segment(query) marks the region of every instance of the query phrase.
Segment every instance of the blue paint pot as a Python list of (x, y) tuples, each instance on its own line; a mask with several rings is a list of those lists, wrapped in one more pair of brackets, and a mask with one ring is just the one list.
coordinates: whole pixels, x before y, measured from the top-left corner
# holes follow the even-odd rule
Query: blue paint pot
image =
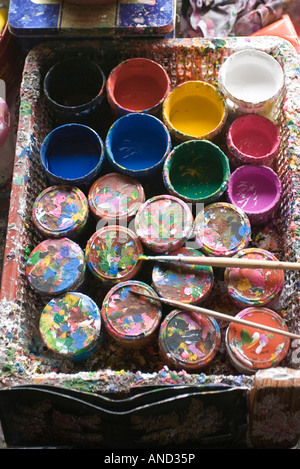
[(104, 156), (104, 146), (102, 140), (94, 130), (87, 126), (75, 123), (73, 124), (67, 124), (56, 128), (47, 135), (42, 143), (40, 153), (41, 164), (49, 179), (52, 183), (63, 184), (70, 184), (80, 186), (86, 186), (97, 177), (102, 167)]
[(95, 116), (105, 96), (106, 82), (106, 78), (102, 70), (96, 62), (84, 57), (73, 57), (57, 63), (48, 71), (44, 79), (43, 88), (50, 112), (55, 119), (60, 124), (75, 122), (85, 124), (90, 123)]
[(108, 131), (105, 143), (106, 154), (109, 161), (113, 168), (119, 172), (136, 177), (146, 177), (161, 169), (165, 160), (171, 149), (171, 139), (168, 131), (165, 125), (157, 118), (149, 114), (141, 113), (132, 113), (122, 117), (115, 121)]

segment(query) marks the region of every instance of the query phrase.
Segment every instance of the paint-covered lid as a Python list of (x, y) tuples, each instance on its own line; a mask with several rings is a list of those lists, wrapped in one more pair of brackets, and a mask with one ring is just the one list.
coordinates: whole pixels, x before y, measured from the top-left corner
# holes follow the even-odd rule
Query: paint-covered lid
[(162, 311), (160, 303), (132, 293), (130, 290), (157, 296), (154, 290), (149, 286), (143, 282), (131, 280), (131, 281), (122, 282), (112, 287), (103, 300), (101, 312), (103, 322), (109, 334), (122, 345), (127, 346), (134, 347), (143, 345), (152, 339), (160, 324)]
[(101, 331), (101, 317), (100, 310), (94, 301), (89, 297), (81, 293), (75, 292), (69, 292), (60, 297), (52, 299), (44, 308), (41, 314), (39, 324), (39, 328), (43, 341), (48, 349), (55, 353), (60, 355), (65, 358), (81, 360), (88, 358), (92, 352), (96, 350), (99, 342)]
[(42, 191), (35, 200), (32, 211), (32, 218), (36, 227), (44, 236), (56, 238), (61, 237), (72, 237), (79, 234), (86, 225), (89, 214), (89, 210), (88, 201), (85, 195), (79, 188), (72, 186), (51, 186)]
[[(230, 296), (237, 305), (243, 307), (254, 305), (261, 306), (268, 304), (275, 299), (283, 288), (285, 279), (284, 271), (279, 269), (245, 268), (226, 268), (224, 274), (224, 281)], [(238, 252), (234, 257), (246, 259), (250, 259), (266, 261), (278, 261), (275, 255), (268, 251), (258, 248), (248, 248)]]
[[(281, 362), (288, 352), (290, 341), (288, 337), (270, 332), (251, 326), (250, 327), (232, 322), (226, 332), (226, 346), (228, 354), (233, 364), (238, 371), (244, 373), (253, 373), (258, 370), (276, 366)], [(281, 330), (288, 331), (287, 327), (284, 320), (279, 314), (268, 308), (262, 307), (249, 307), (239, 312), (236, 316), (242, 319)]]
[(160, 352), (167, 365), (179, 369), (185, 369), (189, 371), (196, 371), (205, 367), (212, 361), (218, 351), (221, 340), (220, 330), (217, 322), (212, 318), (195, 312), (175, 310), (166, 316), (161, 325), (159, 333), (159, 346)]
[[(184, 264), (184, 262), (159, 262), (154, 265), (152, 273), (152, 284), (157, 293), (162, 297), (187, 303), (196, 304), (205, 300), (210, 293), (213, 285), (214, 276), (212, 267), (208, 266), (195, 265), (191, 264)], [(204, 254), (197, 250), (190, 247), (182, 247), (177, 250), (172, 252), (172, 255), (189, 256), (204, 256)]]
[(175, 196), (167, 195), (159, 195), (149, 199), (141, 206), (136, 215), (135, 220), (135, 229), (138, 236), (147, 247), (153, 251), (160, 252), (168, 252), (176, 249), (183, 245), (186, 240), (191, 236), (194, 226), (194, 221), (192, 213), (188, 205), (183, 201)]
[(251, 227), (250, 222), (246, 214), (239, 208), (230, 203), (218, 202), (205, 207), (203, 211), (199, 212), (195, 219), (195, 236), (200, 247), (206, 254), (216, 256), (230, 256), (236, 253), (237, 251), (247, 247), (251, 237)]
[(95, 181), (91, 187), (88, 194), (88, 200), (90, 208), (95, 217), (101, 219), (112, 220), (116, 222), (121, 219), (130, 221), (135, 215), (141, 204), (145, 202), (145, 195), (143, 187), (137, 179), (123, 174), (114, 172), (102, 176)]
[(103, 282), (115, 284), (114, 283), (131, 279), (138, 273), (141, 267), (141, 261), (138, 257), (143, 254), (143, 248), (141, 243), (133, 231), (125, 227), (118, 225), (109, 225), (98, 230), (91, 236), (86, 245), (85, 253), (86, 263), (89, 270), (98, 278)]
[(43, 241), (34, 248), (27, 259), (26, 270), (27, 279), (31, 287), (36, 291), (42, 295), (52, 296), (56, 296), (72, 290), (77, 290), (82, 284), (85, 278), (85, 272), (86, 268), (84, 254), (80, 246), (76, 243), (68, 238), (62, 238), (58, 239), (47, 239)]

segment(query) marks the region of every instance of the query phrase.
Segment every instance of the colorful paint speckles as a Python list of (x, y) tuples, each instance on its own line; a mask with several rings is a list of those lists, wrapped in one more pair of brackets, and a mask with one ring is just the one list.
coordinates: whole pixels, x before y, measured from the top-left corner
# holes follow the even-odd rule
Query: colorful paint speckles
[(120, 220), (125, 220), (130, 221), (135, 215), (140, 205), (145, 202), (145, 195), (143, 187), (140, 182), (133, 178), (120, 173), (109, 173), (96, 180), (91, 187), (88, 194), (89, 207), (96, 218), (108, 220), (116, 223)]
[(45, 237), (51, 237), (55, 238), (64, 237), (72, 237), (80, 234), (86, 225), (89, 214), (89, 210), (87, 198), (81, 190), (73, 186), (51, 186), (42, 191), (36, 199), (33, 205), (32, 216), (33, 221), (38, 231), (42, 233)]
[(189, 371), (196, 371), (201, 369), (208, 365), (214, 358), (219, 348), (221, 340), (220, 328), (214, 319), (207, 316), (196, 313), (174, 310), (166, 316), (160, 327), (159, 338), (159, 342), (160, 352), (166, 364), (177, 369), (185, 369)]
[(201, 248), (206, 254), (217, 256), (229, 256), (235, 254), (237, 251), (247, 247), (251, 237), (251, 227), (250, 222), (246, 214), (240, 209), (229, 203), (217, 202), (206, 207), (203, 212), (200, 212), (195, 219), (195, 237)]
[(149, 286), (143, 282), (131, 280), (114, 286), (107, 294), (102, 304), (101, 315), (106, 329), (110, 336), (124, 346), (134, 347), (138, 347), (143, 345), (154, 339), (154, 336), (160, 324), (162, 312), (160, 303), (143, 297), (131, 292), (130, 290), (157, 296), (154, 290)]
[(26, 275), (29, 285), (37, 292), (43, 295), (48, 295), (56, 296), (71, 290), (76, 290), (83, 285), (85, 277), (86, 266), (83, 252), (80, 246), (76, 243), (68, 238), (62, 238), (60, 239), (48, 239), (43, 241), (33, 249), (27, 261), (26, 268)]
[[(210, 294), (213, 284), (214, 277), (213, 270), (210, 266), (193, 265), (189, 265), (179, 262), (173, 262), (169, 263), (157, 263), (154, 267), (152, 273), (152, 283), (154, 288), (160, 296), (185, 303), (197, 304), (204, 301)], [(201, 252), (195, 249), (188, 247), (182, 247), (177, 250), (172, 252), (172, 255), (203, 256)]]
[[(277, 298), (284, 285), (285, 278), (283, 270), (256, 268), (258, 269), (236, 268), (226, 268), (224, 274), (224, 281), (229, 295), (238, 306), (244, 307), (252, 305), (262, 306), (268, 304), (272, 301)], [(265, 250), (257, 248), (248, 248), (238, 252), (234, 257), (258, 260), (279, 261), (272, 253)]]
[[(226, 332), (226, 346), (228, 354), (233, 364), (239, 372), (252, 374), (259, 369), (263, 369), (275, 366), (279, 364), (287, 354), (290, 342), (289, 338), (279, 334), (270, 333), (261, 329), (250, 326), (246, 326), (235, 323), (231, 323)], [(236, 316), (244, 320), (287, 331), (288, 329), (283, 319), (280, 315), (268, 308), (261, 307), (249, 307), (239, 312)]]
[(153, 251), (160, 252), (168, 252), (178, 248), (183, 245), (186, 240), (191, 236), (194, 226), (194, 221), (192, 213), (188, 205), (183, 201), (177, 197), (166, 195), (160, 195), (149, 199), (140, 207), (135, 218), (135, 229), (137, 234), (145, 246)]
[(53, 299), (46, 305), (41, 314), (39, 325), (41, 336), (47, 348), (53, 352), (70, 359), (77, 360), (86, 359), (96, 349), (99, 342), (101, 331), (101, 317), (99, 308), (93, 300), (84, 294), (76, 292), (69, 292), (61, 297)]
[(114, 283), (130, 279), (137, 274), (141, 266), (141, 261), (138, 257), (143, 254), (143, 248), (140, 241), (132, 230), (118, 225), (113, 226), (107, 226), (97, 231), (91, 236), (86, 245), (85, 254), (87, 266), (91, 273), (105, 283)]

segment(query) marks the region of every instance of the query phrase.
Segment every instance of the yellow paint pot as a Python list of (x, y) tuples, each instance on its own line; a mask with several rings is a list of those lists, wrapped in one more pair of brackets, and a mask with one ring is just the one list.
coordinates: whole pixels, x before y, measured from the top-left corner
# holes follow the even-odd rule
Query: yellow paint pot
[(180, 84), (171, 91), (163, 104), (163, 120), (173, 138), (178, 141), (185, 141), (193, 139), (202, 139), (211, 140), (220, 132), (223, 127), (227, 117), (227, 110), (225, 100), (220, 92), (211, 84), (201, 81), (188, 81)]

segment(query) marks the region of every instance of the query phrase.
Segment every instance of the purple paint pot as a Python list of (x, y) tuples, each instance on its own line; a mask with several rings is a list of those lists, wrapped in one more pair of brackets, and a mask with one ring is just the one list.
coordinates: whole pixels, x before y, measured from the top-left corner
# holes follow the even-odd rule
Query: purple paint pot
[(94, 130), (87, 126), (74, 123), (57, 127), (47, 135), (42, 143), (40, 151), (40, 157), (42, 166), (50, 181), (55, 184), (63, 184), (74, 185), (79, 187), (89, 185), (98, 175), (102, 168), (104, 156), (103, 143), (100, 137)]
[(106, 154), (109, 161), (112, 166), (116, 171), (135, 177), (147, 177), (161, 169), (165, 160), (171, 149), (171, 139), (168, 131), (165, 125), (157, 118), (149, 114), (139, 113), (130, 113), (116, 120), (110, 128), (107, 134), (105, 142)]
[(132, 112), (144, 112), (158, 115), (163, 101), (170, 91), (170, 80), (168, 74), (161, 65), (152, 60), (145, 58), (132, 58), (122, 62), (118, 66), (113, 69), (108, 77), (106, 88), (108, 101), (116, 118)]
[(207, 316), (195, 312), (187, 311), (174, 310), (166, 316), (161, 325), (158, 340), (160, 353), (165, 364), (171, 368), (196, 372), (208, 366), (215, 357), (219, 349), (221, 342), (221, 336), (220, 329), (216, 320)]
[(89, 215), (89, 209), (87, 197), (81, 190), (73, 186), (51, 186), (41, 192), (34, 202), (32, 212), (32, 218), (35, 226), (40, 233), (45, 237), (57, 238), (66, 237), (75, 238), (81, 234), (87, 223)]
[(135, 218), (135, 230), (138, 236), (144, 245), (151, 250), (157, 252), (170, 252), (182, 246), (193, 233), (194, 221), (192, 213), (189, 207), (185, 202), (178, 198), (170, 195), (159, 195), (147, 200), (139, 209)]
[(156, 340), (156, 334), (160, 324), (162, 314), (162, 310), (160, 302), (151, 300), (131, 292), (130, 290), (147, 294), (158, 297), (155, 291), (149, 286), (143, 282), (131, 280), (130, 281), (122, 282), (111, 288), (104, 299), (102, 305), (101, 314), (105, 328), (108, 333), (117, 343), (123, 347), (137, 348), (153, 342)]
[(44, 93), (51, 113), (55, 119), (60, 124), (74, 122), (86, 124), (91, 122), (96, 115), (105, 96), (105, 92), (106, 78), (101, 68), (93, 61), (87, 58), (81, 57), (73, 57), (57, 63), (48, 71), (45, 77), (43, 85)]
[(275, 214), (280, 202), (281, 192), (281, 184), (278, 175), (270, 168), (266, 166), (257, 166), (245, 165), (238, 168), (232, 173), (228, 188), (228, 197), (231, 203), (244, 211), (248, 216), (252, 224), (263, 224), (268, 222)]
[(96, 219), (104, 219), (116, 225), (120, 220), (129, 221), (134, 217), (141, 204), (145, 202), (145, 193), (143, 187), (139, 181), (129, 176), (119, 173), (109, 173), (97, 179), (90, 188), (88, 195), (89, 206)]
[(169, 193), (191, 203), (210, 203), (218, 200), (227, 188), (230, 176), (230, 170), (228, 158), (221, 150), (218, 146), (209, 141), (203, 140), (190, 140), (175, 146), (166, 158), (163, 169), (163, 181)]
[(256, 114), (247, 114), (237, 118), (230, 126), (227, 135), (227, 145), (229, 152), (228, 156), (231, 163), (235, 166), (240, 166), (244, 164), (262, 165), (271, 166), (271, 165), (278, 153), (281, 141), (279, 131), (276, 125), (269, 119)]

